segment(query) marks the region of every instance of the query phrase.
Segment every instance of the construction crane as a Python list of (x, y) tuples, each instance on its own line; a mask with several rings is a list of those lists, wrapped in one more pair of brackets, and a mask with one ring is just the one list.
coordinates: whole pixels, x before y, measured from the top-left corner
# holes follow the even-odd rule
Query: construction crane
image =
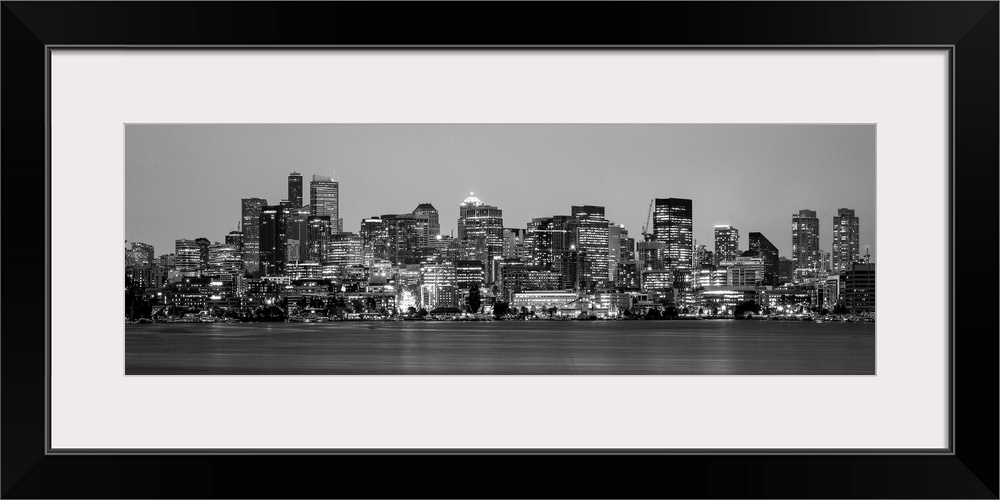
[(641, 233), (644, 237), (644, 241), (648, 241), (652, 240), (652, 233), (649, 233), (647, 229), (648, 229), (653, 209), (655, 199), (651, 199), (647, 215), (647, 219), (645, 223), (642, 227)]

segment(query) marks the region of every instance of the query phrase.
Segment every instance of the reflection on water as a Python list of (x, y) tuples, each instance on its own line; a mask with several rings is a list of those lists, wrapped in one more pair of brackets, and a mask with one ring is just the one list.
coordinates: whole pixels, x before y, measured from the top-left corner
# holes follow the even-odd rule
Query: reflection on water
[(800, 322), (709, 320), (705, 321), (603, 321), (319, 323), (203, 324), (189, 323), (125, 325), (125, 375), (159, 374), (358, 375), (544, 375), (692, 375), (701, 374), (724, 375), (875, 375), (875, 325), (871, 323), (814, 323)]

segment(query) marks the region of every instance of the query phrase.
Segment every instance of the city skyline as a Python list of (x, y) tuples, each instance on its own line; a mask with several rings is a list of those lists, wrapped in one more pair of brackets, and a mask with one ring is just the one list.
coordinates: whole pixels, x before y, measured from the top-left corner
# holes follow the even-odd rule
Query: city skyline
[[(639, 242), (652, 198), (692, 198), (694, 240), (713, 250), (715, 225), (729, 225), (740, 231), (739, 251), (748, 250), (747, 233), (762, 232), (779, 250), (780, 256), (792, 257), (791, 215), (807, 208), (818, 213), (820, 250), (830, 253), (833, 241), (833, 218), (841, 208), (851, 208), (860, 220), (860, 254), (868, 247), (875, 260), (875, 125), (127, 125), (126, 130), (125, 213), (126, 239), (152, 244), (157, 255), (172, 253), (175, 240), (205, 237), (220, 242), (241, 220), (241, 199), (259, 197), (273, 207), (288, 197), (288, 175), (295, 171), (306, 178), (330, 176), (341, 188), (339, 209), (344, 231), (358, 233), (362, 219), (392, 213), (406, 213), (427, 202), (440, 212), (441, 234), (457, 233), (459, 203), (471, 193), (503, 211), (503, 227), (524, 229), (532, 218), (570, 214), (573, 206), (593, 205), (606, 207), (606, 219), (625, 226)], [(469, 168), (445, 167), (408, 169), (387, 159), (409, 157), (411, 165), (426, 165), (430, 158), (465, 157)], [(594, 154), (617, 159), (619, 178), (606, 183), (609, 172), (599, 161), (581, 159)], [(447, 200), (434, 197), (463, 185), (483, 184), (481, 177), (493, 177), (493, 185), (453, 193)], [(316, 160), (333, 137), (342, 148), (322, 165)], [(655, 166), (683, 164), (686, 157), (689, 168), (661, 169)], [(535, 167), (549, 166), (525, 173), (525, 161)], [(655, 179), (674, 180), (655, 188)], [(565, 171), (566, 164), (575, 162), (579, 168)], [(729, 164), (719, 163), (726, 158), (742, 158)], [(288, 156), (279, 166), (272, 157)], [(196, 169), (200, 177), (184, 174)], [(423, 157), (408, 154), (423, 150)], [(530, 146), (533, 156), (522, 151)], [(704, 192), (703, 198), (688, 193)]]

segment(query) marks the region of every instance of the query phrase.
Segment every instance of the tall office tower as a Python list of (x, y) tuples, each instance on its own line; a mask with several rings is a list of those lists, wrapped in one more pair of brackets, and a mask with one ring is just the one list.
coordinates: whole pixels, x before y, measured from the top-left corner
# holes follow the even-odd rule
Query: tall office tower
[(333, 181), (329, 176), (313, 175), (310, 185), (310, 201), (311, 211), (310, 215), (317, 216), (326, 216), (330, 217), (331, 227), (332, 232), (342, 232), (342, 222), (339, 216), (339, 182)]
[(215, 243), (209, 246), (209, 264), (207, 272), (208, 275), (220, 277), (222, 282), (231, 282), (240, 274), (242, 262), (237, 246), (233, 244)]
[(777, 286), (779, 278), (779, 254), (778, 250), (762, 233), (756, 232), (752, 232), (748, 234), (749, 246), (749, 250), (756, 252), (757, 256), (763, 259), (764, 267), (764, 285)]
[(297, 172), (291, 172), (288, 177), (288, 191), (287, 200), (291, 203), (293, 207), (301, 207), (304, 205), (303, 200), (303, 178), (301, 174)]
[(397, 264), (401, 264), (417, 257), (419, 248), (426, 247), (427, 241), (422, 239), (427, 223), (427, 216), (411, 214), (385, 214), (380, 217), (386, 233), (388, 245), (385, 258)]
[(495, 268), (494, 261), (500, 259), (502, 255), (502, 237), (503, 227), (502, 210), (495, 206), (486, 205), (472, 193), (460, 204), (458, 224), (458, 239), (467, 241), (482, 237), (485, 241), (486, 251), (486, 258), (485, 263), (487, 271), (487, 281), (491, 283), (495, 280)]
[[(290, 207), (287, 224), (288, 251), (287, 260), (290, 262), (301, 261), (305, 261), (309, 259), (308, 222), (310, 215), (310, 206), (297, 206), (295, 207)], [(297, 249), (297, 253), (293, 253), (292, 249)]]
[(194, 239), (199, 248), (200, 263), (199, 264), (199, 271), (203, 273), (208, 270), (209, 252), (209, 247), (212, 243), (209, 239), (202, 237)]
[(413, 214), (418, 216), (426, 216), (426, 223), (421, 223), (420, 230), (420, 237), (421, 247), (425, 247), (430, 246), (430, 240), (435, 239), (440, 233), (439, 211), (429, 203), (421, 203), (413, 210)]
[(260, 275), (265, 276), (282, 276), (284, 273), (286, 260), (287, 228), (287, 221), (288, 207), (279, 205), (265, 206), (261, 209), (260, 223)]
[(373, 261), (385, 259), (388, 245), (388, 234), (384, 222), (378, 217), (370, 217), (362, 220), (359, 234), (362, 241), (362, 253), (365, 264), (370, 266)]
[(132, 242), (127, 250), (126, 248), (125, 265), (128, 266), (146, 267), (155, 264), (154, 247), (149, 244), (138, 242)]
[(859, 235), (859, 220), (853, 209), (840, 208), (837, 215), (833, 219), (832, 271), (837, 272), (845, 271), (851, 268), (851, 264), (860, 260)]
[(792, 215), (792, 260), (796, 268), (803, 268), (816, 269), (820, 267), (820, 255), (819, 234), (820, 228), (819, 221), (814, 210), (803, 209)]
[(331, 224), (329, 216), (308, 216), (307, 221), (306, 252), (303, 260), (322, 264), (326, 263), (326, 258), (329, 251), (328, 247), (331, 235)]
[(548, 270), (553, 269), (553, 259), (552, 252), (551, 233), (553, 217), (542, 217), (540, 218), (534, 218), (527, 224), (526, 235), (526, 245), (529, 245), (529, 252), (532, 265)]
[(609, 274), (610, 263), (609, 242), (609, 228), (610, 222), (605, 217), (605, 208), (601, 206), (571, 206), (571, 215), (577, 219), (576, 228), (577, 232), (576, 239), (577, 248), (581, 253), (583, 267), (580, 278), (585, 288), (600, 288), (607, 287), (611, 281)]
[(627, 240), (627, 231), (624, 225), (616, 224), (610, 221), (608, 227), (609, 241), (608, 252), (609, 266), (608, 270), (609, 284), (614, 285), (617, 277), (617, 267), (619, 262), (628, 259), (623, 259), (622, 254), (622, 243), (623, 239)]
[(794, 261), (785, 257), (779, 257), (778, 264), (778, 280), (779, 284), (791, 283), (794, 278)]
[(653, 234), (655, 240), (666, 244), (665, 254), (666, 262), (666, 268), (671, 270), (688, 272), (693, 269), (692, 199), (668, 198), (666, 199), (655, 199), (654, 209)]
[(715, 259), (715, 265), (719, 265), (720, 262), (730, 262), (735, 261), (736, 257), (740, 255), (739, 248), (739, 233), (738, 229), (730, 225), (716, 225), (714, 228), (714, 235), (715, 245), (714, 249)]
[(242, 257), (244, 264), (244, 272), (251, 276), (255, 277), (259, 276), (260, 250), (260, 217), (262, 209), (267, 203), (266, 199), (256, 198), (244, 198), (242, 202), (241, 231), (243, 235), (243, 248)]
[(175, 269), (179, 272), (181, 276), (195, 277), (200, 275), (199, 270), (201, 263), (201, 257), (200, 248), (195, 240), (183, 239), (177, 239), (175, 242)]

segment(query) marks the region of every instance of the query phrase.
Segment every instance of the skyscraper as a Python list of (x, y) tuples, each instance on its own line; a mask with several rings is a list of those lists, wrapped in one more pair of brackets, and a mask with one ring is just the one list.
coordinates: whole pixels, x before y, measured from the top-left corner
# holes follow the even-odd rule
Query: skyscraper
[(792, 260), (797, 268), (804, 268), (815, 269), (820, 268), (819, 221), (814, 210), (803, 209), (797, 214), (792, 215)]
[(273, 206), (264, 206), (261, 211), (260, 222), (260, 274), (264, 276), (280, 276), (284, 274), (286, 259), (287, 261), (286, 250), (287, 238), (286, 231), (288, 207), (279, 205)]
[(779, 255), (778, 250), (762, 233), (756, 232), (752, 232), (748, 234), (749, 244), (749, 250), (756, 252), (759, 257), (763, 259), (765, 276), (764, 277), (764, 284), (774, 286), (778, 285), (779, 271)]
[(714, 253), (716, 261), (714, 265), (719, 265), (720, 262), (733, 262), (740, 255), (739, 248), (739, 233), (738, 229), (730, 225), (715, 225), (714, 230), (715, 248)]
[(666, 244), (665, 255), (667, 269), (678, 271), (691, 271), (693, 267), (692, 261), (693, 249), (692, 216), (692, 199), (668, 198), (666, 199), (655, 199), (654, 212), (654, 240)]
[(576, 227), (577, 232), (576, 239), (577, 250), (581, 252), (582, 267), (580, 279), (587, 289), (592, 285), (600, 288), (608, 286), (610, 261), (609, 222), (605, 217), (605, 208), (601, 206), (571, 206), (571, 213), (578, 221)]
[(859, 235), (859, 219), (855, 214), (855, 209), (840, 208), (837, 215), (833, 219), (832, 267), (834, 272), (839, 272), (851, 269), (851, 264), (860, 260)]
[(291, 172), (288, 177), (288, 194), (287, 198), (291, 203), (293, 207), (303, 207), (303, 179), (301, 174), (297, 172)]
[(472, 193), (460, 204), (458, 224), (458, 239), (467, 241), (479, 238), (483, 238), (486, 248), (486, 258), (487, 280), (492, 283), (495, 278), (494, 258), (502, 257), (502, 236), (503, 229), (502, 210), (495, 206), (486, 205)]
[(242, 257), (244, 264), (244, 269), (247, 274), (253, 276), (259, 276), (260, 250), (260, 217), (262, 209), (267, 203), (265, 199), (257, 198), (244, 198), (242, 202), (241, 231), (243, 236), (243, 248)]
[[(310, 206), (292, 206), (289, 210), (286, 231), (289, 253), (287, 256), (289, 262), (305, 261), (309, 259), (308, 222), (310, 215)], [(297, 250), (297, 254), (292, 252)]]
[(330, 216), (331, 228), (334, 232), (342, 232), (342, 223), (339, 217), (339, 182), (333, 181), (331, 177), (319, 175), (313, 175), (310, 185), (310, 195), (311, 215), (316, 216)]
[(323, 264), (325, 264), (329, 249), (328, 247), (330, 240), (330, 218), (326, 216), (309, 216), (307, 220), (306, 254), (303, 260)]
[(430, 240), (440, 234), (440, 226), (438, 210), (429, 203), (421, 203), (413, 210), (413, 214), (419, 216), (425, 216), (427, 220), (426, 223), (420, 222), (420, 239), (421, 247), (428, 247)]

